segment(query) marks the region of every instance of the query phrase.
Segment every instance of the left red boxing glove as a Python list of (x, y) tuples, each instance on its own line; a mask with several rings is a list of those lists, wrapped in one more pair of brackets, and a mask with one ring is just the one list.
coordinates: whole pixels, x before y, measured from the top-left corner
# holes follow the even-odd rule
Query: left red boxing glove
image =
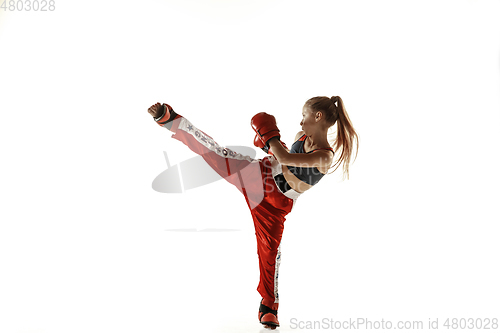
[(268, 143), (272, 138), (276, 138), (280, 139), (280, 132), (277, 126), (275, 117), (264, 112), (261, 112), (252, 117), (251, 121), (251, 125), (266, 147), (269, 149)]

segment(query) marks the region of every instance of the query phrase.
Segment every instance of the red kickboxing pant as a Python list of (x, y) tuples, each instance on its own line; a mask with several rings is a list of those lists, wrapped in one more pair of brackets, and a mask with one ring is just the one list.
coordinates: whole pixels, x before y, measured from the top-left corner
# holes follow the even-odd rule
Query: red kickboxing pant
[(272, 174), (271, 161), (277, 162), (273, 156), (268, 156), (261, 160), (254, 159), (218, 145), (210, 136), (198, 129), (185, 118), (181, 117), (175, 119), (172, 128), (175, 132), (172, 137), (184, 143), (194, 152), (203, 157), (210, 167), (222, 177), (237, 188), (244, 196), (249, 208), (253, 219), (257, 241), (257, 251), (259, 260), (260, 280), (257, 290), (264, 299), (271, 300), (279, 304), (278, 283), (278, 274), (281, 255), (280, 250), (280, 245), (284, 227), (285, 217), (292, 209), (294, 200), (284, 195), (278, 188)]

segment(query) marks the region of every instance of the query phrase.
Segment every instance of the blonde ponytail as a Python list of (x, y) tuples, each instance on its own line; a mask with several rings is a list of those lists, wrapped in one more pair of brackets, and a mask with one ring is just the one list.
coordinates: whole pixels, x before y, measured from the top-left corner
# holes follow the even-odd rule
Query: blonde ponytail
[(349, 179), (349, 167), (354, 148), (356, 148), (356, 153), (353, 160), (355, 160), (357, 156), (359, 145), (358, 135), (354, 128), (345, 108), (343, 101), (339, 96), (332, 96), (330, 99), (335, 109), (337, 117), (336, 121), (337, 125), (336, 137), (331, 148), (334, 148), (336, 155), (339, 154), (336, 162), (332, 165), (333, 171), (337, 170), (340, 165), (342, 165), (343, 173), (343, 179)]
[(321, 111), (325, 113), (327, 123), (330, 127), (337, 124), (336, 137), (330, 145), (335, 150), (336, 162), (331, 166), (332, 172), (336, 171), (342, 164), (343, 174), (343, 179), (349, 178), (349, 167), (354, 148), (356, 146), (356, 154), (354, 158), (356, 160), (359, 145), (358, 140), (358, 136), (345, 109), (342, 99), (338, 96), (333, 96), (329, 98), (325, 96), (318, 96), (310, 99), (305, 103), (313, 112)]

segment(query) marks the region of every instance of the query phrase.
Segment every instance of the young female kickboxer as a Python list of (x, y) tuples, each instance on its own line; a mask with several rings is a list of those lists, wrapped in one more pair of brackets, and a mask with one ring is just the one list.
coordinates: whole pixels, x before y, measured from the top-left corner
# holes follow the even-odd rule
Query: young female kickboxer
[[(251, 120), (251, 125), (256, 133), (254, 144), (270, 155), (262, 159), (254, 159), (220, 146), (208, 135), (197, 128), (185, 118), (179, 115), (167, 104), (156, 103), (147, 110), (156, 122), (174, 133), (172, 137), (186, 144), (191, 150), (200, 155), (219, 175), (238, 188), (243, 195), (248, 205), (254, 222), (259, 260), (260, 280), (257, 290), (262, 297), (259, 309), (259, 321), (267, 328), (274, 329), (279, 326), (277, 312), (279, 303), (278, 286), (278, 272), (281, 258), (280, 245), (286, 215), (290, 212), (298, 197), (311, 188), (331, 169), (336, 170), (341, 164), (344, 177), (349, 175), (349, 167), (354, 148), (358, 149), (358, 136), (346, 112), (342, 99), (338, 96), (330, 97), (313, 97), (306, 102), (302, 110), (301, 131), (296, 134), (295, 141), (289, 151), (280, 140), (280, 132), (273, 116), (263, 112), (256, 114)], [(328, 129), (337, 123), (337, 135), (332, 147), (328, 141), (327, 136)], [(334, 160), (334, 154), (339, 155)]]

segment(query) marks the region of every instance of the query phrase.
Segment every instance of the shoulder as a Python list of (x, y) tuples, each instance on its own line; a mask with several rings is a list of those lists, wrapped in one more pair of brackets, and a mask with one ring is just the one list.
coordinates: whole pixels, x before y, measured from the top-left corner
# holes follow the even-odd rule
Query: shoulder
[(334, 154), (331, 150), (327, 149), (319, 149), (312, 152), (311, 151), (311, 155), (315, 156), (320, 161), (318, 166), (317, 167), (320, 171), (321, 173), (326, 174), (331, 166), (334, 160)]
[(316, 149), (310, 152), (312, 154), (323, 155), (328, 157), (329, 158), (333, 158), (334, 154), (333, 150), (329, 149)]
[(304, 131), (299, 131), (296, 135), (294, 141), (294, 142), (296, 141), (305, 134)]
[(310, 154), (314, 154), (314, 155), (318, 156), (328, 164), (331, 164), (333, 160), (335, 154), (332, 148), (330, 147), (328, 148), (322, 148), (316, 149), (310, 152)]

